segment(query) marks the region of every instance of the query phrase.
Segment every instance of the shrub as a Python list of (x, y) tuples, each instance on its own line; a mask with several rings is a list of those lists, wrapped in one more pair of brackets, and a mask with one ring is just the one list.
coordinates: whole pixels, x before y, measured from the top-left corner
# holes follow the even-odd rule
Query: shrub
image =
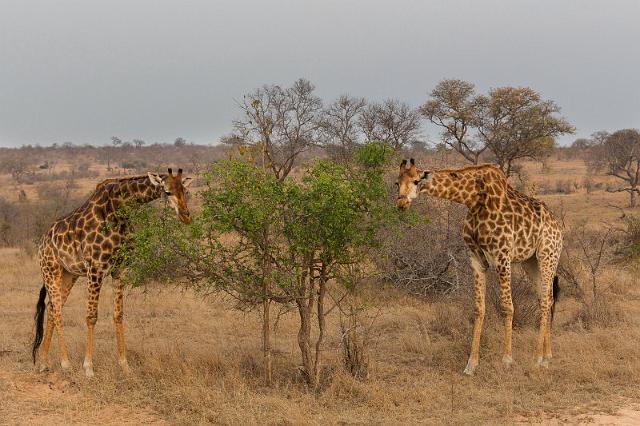
[(601, 327), (605, 328), (617, 326), (626, 321), (626, 317), (623, 311), (618, 304), (613, 301), (609, 295), (603, 294), (590, 301), (589, 303), (583, 303), (573, 318), (569, 320), (567, 326), (577, 326), (583, 329), (590, 330), (596, 327)]
[(560, 180), (556, 181), (556, 186), (555, 190), (557, 193), (568, 194), (575, 193), (578, 189), (578, 185), (575, 181), (568, 179), (563, 179), (565, 180)]
[(470, 288), (472, 277), (468, 253), (460, 232), (466, 209), (462, 206), (444, 201), (428, 198), (427, 205), (415, 204), (411, 211), (417, 217), (429, 218), (429, 221), (412, 218), (397, 228), (384, 231), (381, 237), (383, 241), (381, 255), (374, 258), (383, 278), (404, 291), (417, 296), (430, 296), (454, 293), (462, 288)]
[[(236, 298), (244, 308), (263, 306), (263, 350), (267, 383), (271, 378), (270, 321), (270, 303), (275, 302), (298, 310), (300, 320), (298, 336), (303, 375), (309, 386), (318, 387), (323, 342), (325, 338), (325, 298), (330, 290), (327, 284), (332, 279), (343, 285), (344, 291), (353, 292), (354, 283), (344, 271), (352, 267), (363, 269), (368, 251), (378, 246), (377, 231), (391, 218), (381, 168), (388, 156), (386, 145), (373, 143), (360, 148), (356, 155), (361, 161), (359, 165), (348, 167), (321, 160), (311, 166), (300, 179), (280, 179), (251, 163), (231, 160), (214, 164), (205, 175), (206, 187), (199, 195), (203, 206), (201, 214), (195, 216), (191, 226), (167, 225), (158, 213), (146, 208), (122, 212), (132, 216), (137, 231), (131, 236), (131, 250), (122, 253), (123, 260), (131, 268), (126, 280), (135, 286), (154, 278), (163, 282), (180, 281), (207, 292), (224, 291)], [(313, 312), (317, 316), (317, 334), (312, 338)], [(353, 337), (350, 346), (357, 345)]]

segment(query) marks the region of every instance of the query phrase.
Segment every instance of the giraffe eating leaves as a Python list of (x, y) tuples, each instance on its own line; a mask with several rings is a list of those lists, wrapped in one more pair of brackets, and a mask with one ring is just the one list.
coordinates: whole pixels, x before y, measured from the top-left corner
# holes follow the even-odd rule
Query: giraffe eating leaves
[[(179, 220), (187, 224), (191, 221), (185, 194), (191, 178), (182, 177), (182, 168), (175, 176), (169, 168), (167, 174), (150, 173), (140, 176), (121, 178), (111, 178), (99, 183), (91, 196), (83, 205), (54, 223), (43, 238), (39, 247), (38, 256), (44, 283), (41, 289), (35, 315), (36, 331), (32, 353), (35, 364), (39, 346), (40, 370), (46, 369), (49, 348), (54, 329), (57, 331), (60, 361), (62, 369), (70, 369), (62, 325), (62, 308), (74, 284), (79, 277), (86, 276), (88, 281), (86, 354), (83, 365), (87, 377), (93, 377), (93, 332), (97, 319), (98, 299), (103, 279), (108, 273), (117, 278), (118, 269), (116, 252), (123, 242), (127, 228), (127, 220), (118, 213), (125, 203), (147, 203), (164, 196), (168, 204), (174, 209)], [(123, 287), (119, 282), (115, 289), (113, 318), (116, 332), (116, 344), (120, 364), (124, 370), (129, 371), (125, 354), (123, 316)], [(45, 299), (48, 294), (46, 322), (44, 330)]]
[(558, 292), (556, 270), (562, 247), (562, 228), (543, 202), (520, 193), (508, 184), (505, 176), (497, 167), (490, 165), (470, 166), (458, 169), (432, 170), (419, 170), (412, 158), (409, 164), (403, 159), (396, 184), (398, 188), (397, 207), (404, 210), (422, 193), (449, 200), (466, 205), (469, 210), (463, 225), (462, 235), (469, 252), (475, 281), (474, 286), (475, 315), (470, 356), (464, 374), (472, 375), (478, 365), (480, 338), (485, 312), (486, 272), (491, 264), (497, 272), (500, 286), (500, 300), (504, 318), (504, 334), (503, 363), (508, 366), (512, 363), (512, 323), (514, 310), (511, 292), (511, 268), (513, 263), (521, 263), (530, 279), (537, 286), (540, 306), (540, 325), (535, 352), (537, 364), (542, 367), (547, 367), (552, 356), (550, 341), (551, 322), (555, 300)]

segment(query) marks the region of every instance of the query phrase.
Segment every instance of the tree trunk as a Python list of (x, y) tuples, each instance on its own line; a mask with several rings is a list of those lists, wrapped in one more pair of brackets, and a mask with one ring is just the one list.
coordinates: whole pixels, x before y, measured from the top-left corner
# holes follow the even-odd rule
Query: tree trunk
[(265, 383), (268, 387), (272, 385), (272, 364), (271, 341), (270, 318), (270, 309), (271, 301), (270, 296), (271, 287), (270, 283), (271, 279), (271, 263), (268, 250), (269, 244), (269, 230), (265, 229), (263, 235), (266, 249), (264, 254), (262, 271), (263, 275), (263, 286), (262, 290), (263, 304), (263, 316), (262, 333)]
[(315, 300), (315, 285), (313, 265), (311, 265), (307, 274), (302, 279), (300, 286), (301, 286), (298, 299), (296, 301), (298, 308), (300, 319), (300, 326), (298, 334), (298, 342), (301, 353), (302, 368), (305, 379), (310, 387), (316, 388), (316, 377), (314, 373), (314, 358), (311, 349), (311, 317)]
[(630, 207), (634, 208), (637, 204), (637, 188), (636, 186), (632, 186), (630, 193)]
[(319, 382), (321, 359), (321, 354), (324, 337), (324, 333), (326, 324), (324, 306), (324, 300), (326, 293), (326, 286), (327, 280), (325, 267), (323, 264), (320, 276), (319, 287), (317, 301), (317, 314), (319, 335), (316, 342), (315, 353), (315, 360), (313, 373), (314, 375), (314, 381), (316, 388)]
[[(263, 301), (263, 322), (262, 326), (263, 330), (263, 353), (264, 359), (265, 381), (266, 386), (272, 386), (272, 362), (271, 343), (270, 320), (270, 306), (271, 300), (266, 296)], [(264, 293), (267, 296), (269, 289), (267, 282), (265, 280)]]
[(302, 368), (305, 379), (310, 386), (315, 387), (315, 378), (313, 374), (313, 356), (311, 350), (311, 312), (313, 305), (313, 292), (309, 292), (308, 299), (301, 299), (297, 301), (300, 319), (300, 326), (298, 334), (298, 342), (301, 353)]
[(480, 153), (476, 152), (474, 152), (473, 155), (474, 155), (473, 162), (474, 165), (478, 165), (479, 163), (479, 159)]

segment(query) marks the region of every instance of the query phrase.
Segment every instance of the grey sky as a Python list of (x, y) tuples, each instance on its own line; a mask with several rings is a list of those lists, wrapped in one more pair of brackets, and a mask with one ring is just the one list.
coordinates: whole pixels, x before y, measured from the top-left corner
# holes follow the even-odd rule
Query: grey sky
[[(418, 107), (436, 83), (443, 78), (461, 78), (475, 83), (480, 91), (503, 85), (527, 85), (559, 103), (569, 121), (578, 127), (578, 134), (561, 139), (565, 143), (598, 130), (640, 126), (640, 0), (533, 0), (419, 1), (401, 0), (232, 1), (88, 0), (0, 0), (0, 146), (71, 141), (78, 143), (107, 143), (110, 136), (169, 142), (179, 135), (199, 143), (217, 142), (238, 112), (234, 101), (253, 88), (268, 83), (289, 84), (301, 76), (312, 81), (325, 101), (344, 93), (376, 99), (396, 97)], [(433, 141), (438, 134), (429, 128), (425, 132)]]

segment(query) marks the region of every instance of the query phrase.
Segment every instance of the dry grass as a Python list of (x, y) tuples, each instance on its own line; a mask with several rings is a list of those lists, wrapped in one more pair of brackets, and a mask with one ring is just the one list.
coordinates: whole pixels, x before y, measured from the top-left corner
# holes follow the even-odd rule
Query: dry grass
[[(100, 423), (241, 424), (286, 424), (509, 423), (539, 419), (545, 413), (552, 416), (611, 410), (627, 398), (638, 399), (640, 392), (636, 385), (640, 379), (640, 360), (637, 356), (638, 328), (637, 281), (629, 282), (634, 300), (617, 297), (628, 310), (629, 322), (604, 329), (595, 327), (590, 333), (561, 326), (574, 317), (579, 305), (569, 299), (560, 305), (554, 332), (555, 357), (548, 372), (533, 367), (532, 357), (535, 329), (519, 328), (514, 335), (515, 367), (505, 372), (500, 363), (501, 330), (499, 317), (490, 314), (483, 337), (481, 365), (477, 375), (471, 378), (461, 376), (468, 351), (470, 307), (469, 303), (422, 302), (381, 289), (376, 300), (383, 310), (375, 326), (371, 355), (371, 379), (363, 382), (354, 380), (340, 369), (339, 326), (335, 317), (331, 317), (324, 388), (317, 394), (309, 393), (298, 376), (294, 316), (283, 316), (276, 330), (275, 388), (263, 388), (261, 380), (259, 322), (254, 314), (237, 313), (223, 300), (203, 301), (193, 295), (173, 289), (132, 290), (126, 301), (126, 330), (132, 374), (124, 377), (117, 366), (111, 320), (111, 289), (107, 282), (102, 294), (96, 338), (96, 379), (85, 380), (80, 367), (84, 349), (84, 282), (78, 281), (65, 309), (65, 325), (74, 371), (64, 374), (55, 363), (51, 373), (34, 373), (29, 356), (33, 311), (39, 283), (35, 261), (17, 250), (0, 250), (0, 267), (6, 273), (0, 287), (0, 400), (0, 423)], [(51, 360), (58, 359), (54, 343)]]

